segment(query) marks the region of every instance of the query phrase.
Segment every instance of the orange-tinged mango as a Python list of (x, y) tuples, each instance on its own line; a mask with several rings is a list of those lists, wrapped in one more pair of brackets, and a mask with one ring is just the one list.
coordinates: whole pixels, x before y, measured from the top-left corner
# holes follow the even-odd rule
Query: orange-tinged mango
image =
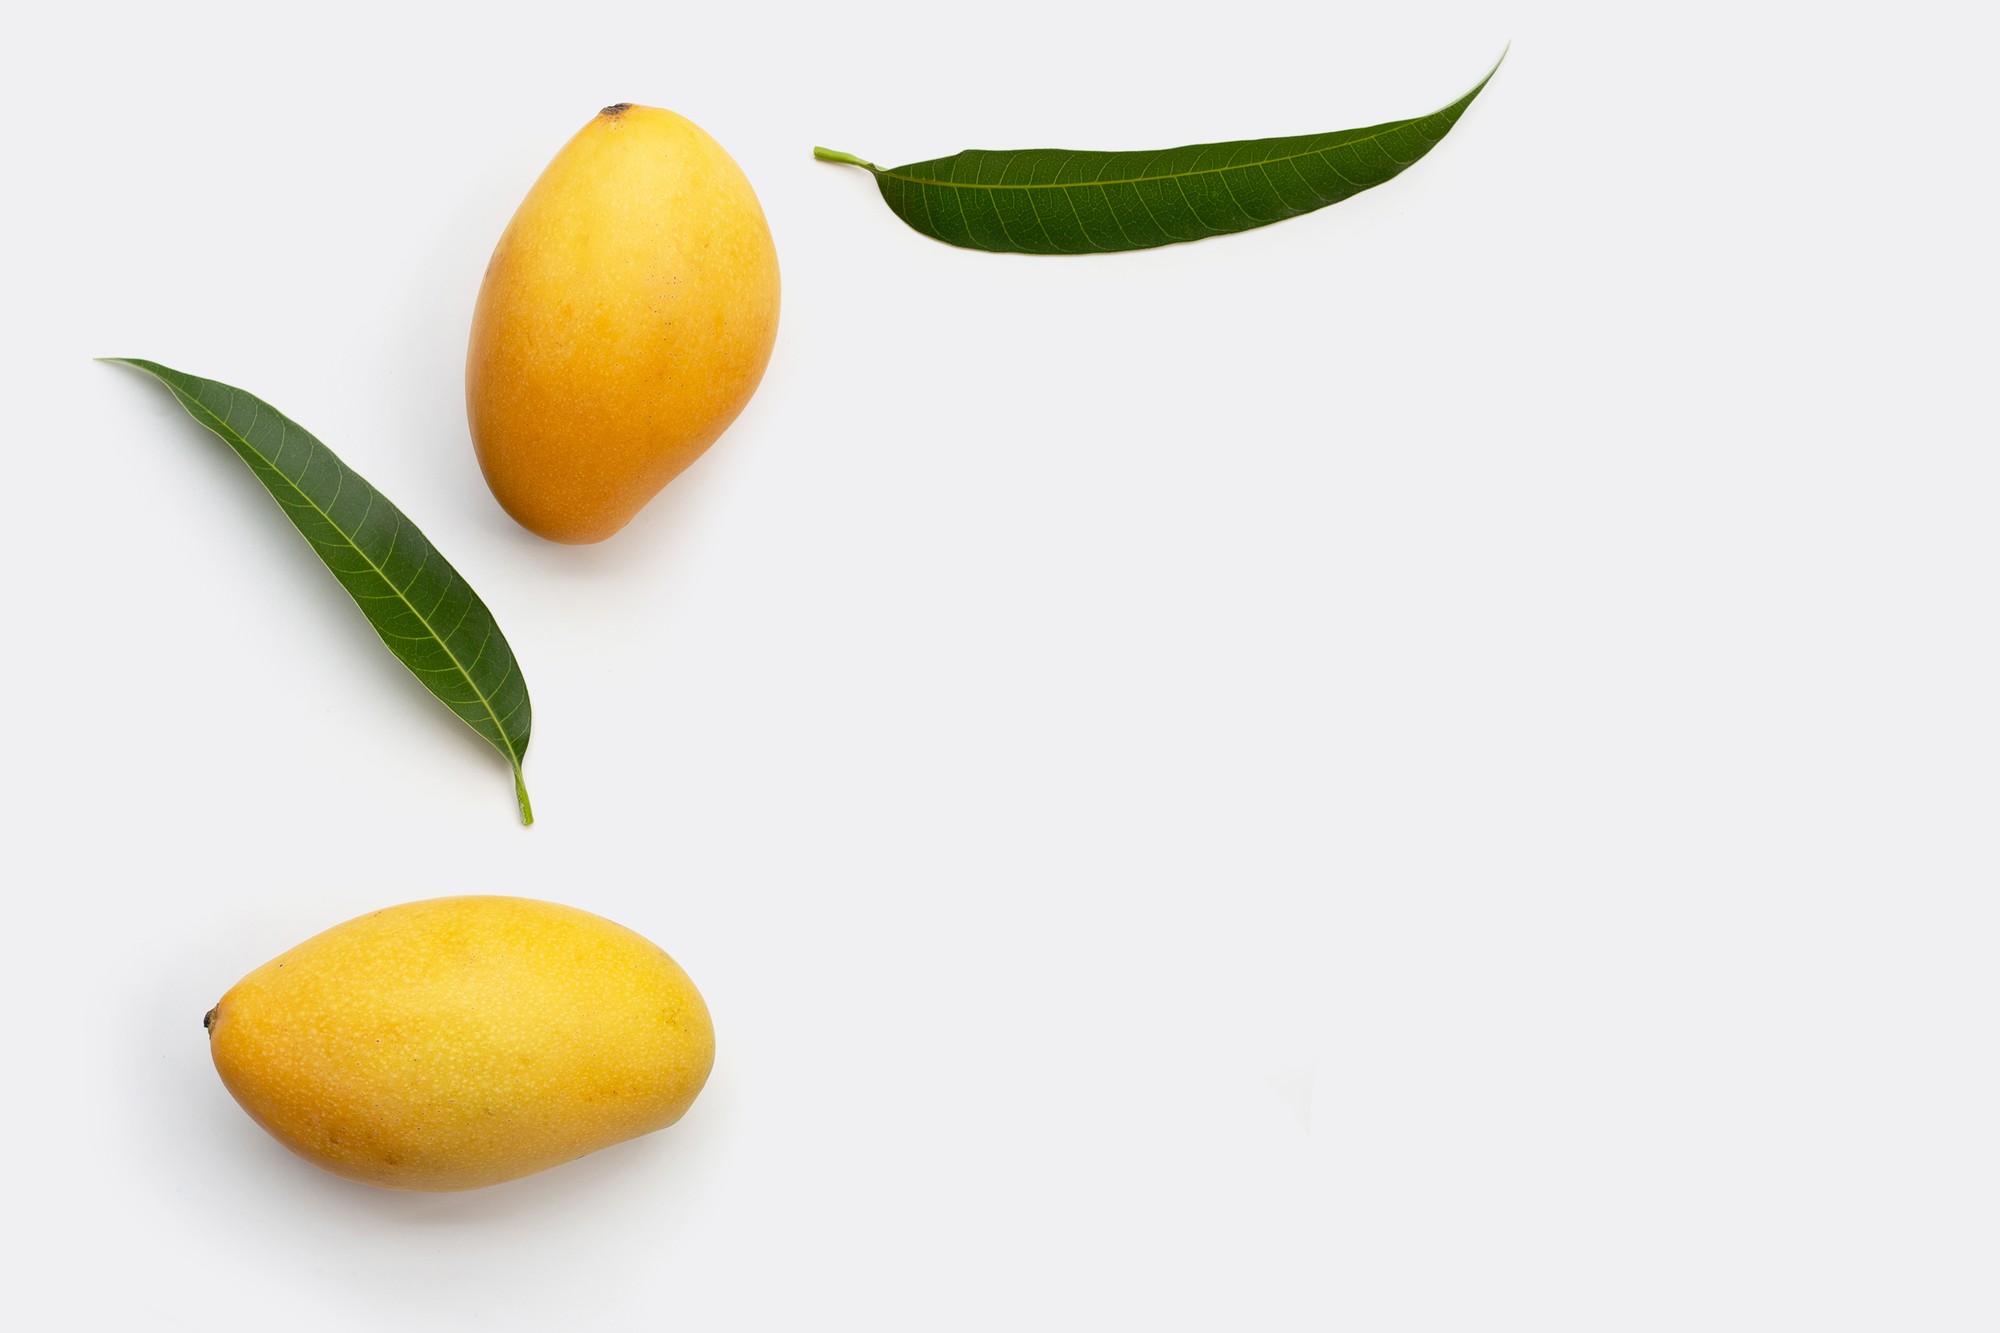
[(313, 937), (248, 974), (206, 1016), (214, 1062), (227, 1088), (255, 1121), (296, 1154), (338, 1175), (391, 1189), (461, 1191), (523, 1176), (671, 1124), (687, 1110), (710, 1073), (714, 1048), (711, 1020), (700, 993), (672, 958), (637, 933), (578, 909), (518, 897), (468, 896), (414, 902), (362, 916)]
[(739, 414), (761, 381), (776, 336), (780, 289), (776, 254), (762, 208), (742, 171), (716, 140), (671, 111), (620, 103), (602, 110), (549, 164), (507, 226), (486, 270), (473, 318), (466, 373), (468, 418), (481, 469), (501, 506), (527, 529), (559, 543), (599, 542), (621, 529), (658, 491), (694, 461)]

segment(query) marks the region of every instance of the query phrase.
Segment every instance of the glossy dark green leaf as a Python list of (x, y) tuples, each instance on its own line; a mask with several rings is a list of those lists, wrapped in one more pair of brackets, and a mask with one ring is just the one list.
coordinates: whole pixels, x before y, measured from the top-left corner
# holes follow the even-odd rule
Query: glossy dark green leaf
[(872, 172), (885, 202), (910, 227), (936, 239), (966, 248), (1027, 253), (1090, 253), (1146, 248), (1246, 230), (1319, 209), (1387, 181), (1421, 158), (1445, 136), (1492, 76), (1493, 70), (1463, 97), (1428, 115), (1359, 129), (1310, 135), (1202, 144), (1149, 152), (1107, 152), (1059, 149), (975, 150), (886, 170), (847, 153), (816, 147), (818, 159), (859, 166)]
[(531, 736), (531, 710), (527, 688), (511, 649), (482, 600), (401, 511), (307, 431), (256, 397), (227, 385), (189, 375), (144, 359), (106, 358), (141, 369), (164, 384), (194, 419), (222, 439), (249, 467), (360, 608), (387, 647), (441, 701), (499, 751), (512, 767), (522, 822), (534, 822), (520, 767)]

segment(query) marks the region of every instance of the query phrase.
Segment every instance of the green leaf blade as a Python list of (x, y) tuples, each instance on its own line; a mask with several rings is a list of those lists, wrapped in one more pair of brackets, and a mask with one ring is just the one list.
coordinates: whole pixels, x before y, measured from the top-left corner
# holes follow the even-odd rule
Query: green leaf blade
[(533, 823), (521, 769), (531, 735), (532, 711), (526, 685), (511, 649), (482, 599), (399, 509), (309, 432), (258, 398), (226, 384), (189, 375), (141, 358), (106, 358), (138, 368), (162, 383), (192, 417), (225, 442), (245, 463), (357, 605), (386, 646), (432, 694), (498, 751), (512, 767), (523, 824)]
[(1062, 149), (974, 150), (886, 169), (845, 153), (816, 148), (819, 159), (858, 166), (872, 172), (885, 204), (912, 229), (954, 246), (992, 251), (1041, 254), (1098, 253), (1154, 247), (1258, 228), (1342, 201), (1393, 178), (1429, 152), (1450, 131), (1500, 66), (1496, 66), (1463, 97), (1426, 116), (1331, 133), (1190, 145), (1165, 150), (1108, 152)]

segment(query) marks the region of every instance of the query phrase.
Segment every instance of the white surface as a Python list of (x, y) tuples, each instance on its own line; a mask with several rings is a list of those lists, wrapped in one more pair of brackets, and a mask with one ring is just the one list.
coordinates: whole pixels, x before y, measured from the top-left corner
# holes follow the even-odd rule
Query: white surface
[[(293, 1329), (1989, 1329), (1994, 1326), (1997, 693), (1992, 130), (1982, 44), (1922, 3), (1865, 23), (1778, 4), (1256, 5), (1154, 11), (1123, 4), (680, 6), (71, 5), (16, 19), (0, 93), (7, 135), (8, 719), (9, 1307), (39, 1328)], [(303, 937), (379, 904), (470, 890), (545, 896), (596, 910), (659, 939), (704, 987), (720, 1029), (715, 1078), (680, 1127), (527, 1181), (458, 1197), (377, 1194), (294, 1162), (235, 1109), (208, 1065), (199, 1016), (241, 973)], [(489, 499), (465, 438), (460, 379), (468, 313), (492, 241), (545, 161), (601, 104), (670, 105), (716, 133), (760, 189), (785, 265), (784, 329), (763, 392), (715, 451), (607, 546), (558, 549), (518, 531)], [(1240, 237), (1103, 259), (988, 258), (904, 230), (859, 173), (810, 161), (815, 142), (895, 163), (977, 146), (1137, 147), (1374, 123), (1448, 102), (1512, 39), (1511, 59), (1447, 142), (1398, 181), (1326, 212)], [(405, 676), (241, 466), (144, 378), (88, 358), (138, 354), (245, 387), (298, 418), (407, 509), (496, 610), (533, 688), (535, 829), (517, 828), (504, 766)]]

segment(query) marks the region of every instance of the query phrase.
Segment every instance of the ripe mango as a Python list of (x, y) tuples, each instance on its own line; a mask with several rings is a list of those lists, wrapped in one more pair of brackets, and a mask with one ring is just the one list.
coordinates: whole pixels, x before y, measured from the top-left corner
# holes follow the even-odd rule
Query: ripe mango
[(718, 143), (693, 123), (670, 111), (621, 103), (600, 111), (552, 160), (509, 222), (489, 262), (474, 312), (467, 362), (466, 393), (470, 432), (487, 482), (503, 508), (526, 528), (552, 541), (599, 542), (621, 529), (658, 491), (694, 461), (739, 414), (762, 379), (775, 340), (780, 294), (778, 262), (766, 219), (747, 178)]
[(711, 1072), (714, 1045), (710, 1016), (696, 987), (666, 952), (622, 926), (578, 909), (513, 897), (463, 896), (409, 903), (360, 917), (315, 936), (248, 974), (205, 1017), (214, 1062), (226, 1087), (253, 1119), (294, 1153), (337, 1175), (392, 1189), (460, 1191), (520, 1177), (671, 1124), (684, 1114)]

